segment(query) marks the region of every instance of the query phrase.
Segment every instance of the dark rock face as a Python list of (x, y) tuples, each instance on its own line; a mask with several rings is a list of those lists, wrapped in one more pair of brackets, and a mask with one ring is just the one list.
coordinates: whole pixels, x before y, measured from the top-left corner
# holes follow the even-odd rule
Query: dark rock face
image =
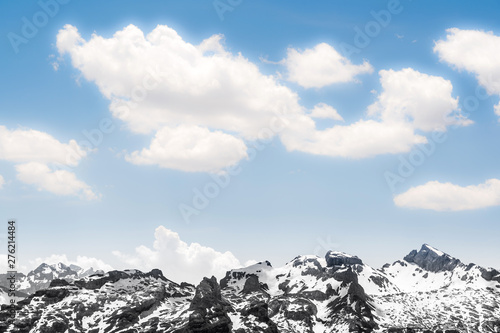
[[(244, 278), (248, 275), (246, 272), (240, 271), (227, 271), (225, 277), (221, 279), (220, 284), (221, 288), (224, 288), (228, 286), (228, 281), (232, 279), (239, 280), (240, 280)], [(255, 265), (262, 265), (266, 267), (272, 267), (272, 266), (270, 262), (266, 260), (267, 261), (260, 262)]]
[[(462, 301), (460, 291), (448, 291), (445, 287), (427, 292), (400, 290), (394, 282), (398, 276), (396, 272), (417, 276), (418, 283), (427, 284), (433, 275), (429, 270), (438, 270), (453, 267), (456, 259), (425, 245), (419, 252), (413, 251), (402, 261), (397, 262), (387, 271), (374, 269), (362, 263), (359, 258), (338, 252), (328, 252), (326, 256), (327, 266), (321, 259), (314, 256), (298, 256), (282, 268), (274, 269), (266, 262), (228, 272), (219, 284), (215, 277), (205, 278), (196, 286), (186, 283), (177, 284), (165, 278), (159, 269), (144, 273), (136, 270), (112, 271), (105, 274), (95, 274), (76, 281), (53, 279), (48, 288), (37, 292), (17, 303), (17, 319), (9, 320), (6, 306), (0, 307), (0, 333), (59, 332), (84, 333), (114, 332), (119, 333), (145, 332), (198, 333), (314, 333), (320, 326), (322, 331), (417, 333), (455, 333), (465, 327), (459, 325), (462, 315), (461, 309), (466, 306), (470, 320), (482, 319), (473, 323), (478, 332), (500, 332), (499, 308), (500, 287), (491, 282), (477, 294), (470, 293), (473, 298)], [(500, 281), (500, 273), (493, 269), (486, 269), (473, 265), (466, 266), (459, 263), (460, 267), (454, 272), (471, 271), (477, 279), (479, 274), (487, 281)], [(429, 297), (440, 301), (440, 308), (426, 309)], [(380, 312), (380, 304), (393, 304), (386, 309), (397, 308), (402, 312)], [(446, 273), (442, 275), (462, 277)], [(367, 294), (365, 290), (371, 290), (373, 294)]]
[[(89, 332), (93, 333), (114, 331), (118, 332), (160, 332), (166, 330), (159, 321), (153, 318), (146, 322), (140, 323), (140, 318), (153, 312), (165, 299), (179, 297), (183, 299), (190, 296), (194, 291), (193, 286), (186, 284), (182, 287), (166, 279), (158, 269), (147, 273), (135, 270), (129, 271), (112, 271), (102, 276), (98, 275), (70, 283), (66, 280), (60, 279), (52, 280), (49, 288), (40, 290), (23, 300), (17, 303), (17, 316), (8, 332), (30, 332), (36, 327), (36, 332)], [(85, 318), (97, 316), (97, 321), (90, 326), (84, 323)], [(110, 307), (115, 300), (127, 305)], [(4, 332), (6, 328), (0, 325), (0, 332)], [(50, 307), (54, 309), (47, 313), (43, 312)], [(3, 308), (0, 317), (7, 313)], [(101, 318), (101, 313), (109, 312)], [(79, 298), (81, 294), (85, 295)]]
[(197, 286), (195, 295), (190, 305), (190, 310), (193, 310), (189, 317), (188, 323), (186, 327), (176, 332), (180, 333), (230, 333), (232, 329), (232, 323), (227, 313), (232, 310), (232, 309), (228, 302), (222, 299), (221, 293), (221, 289), (215, 277), (209, 278), (204, 278), (201, 283)]
[(247, 294), (249, 294), (253, 292), (265, 292), (268, 288), (266, 284), (261, 284), (257, 275), (252, 274), (248, 276), (243, 288), (242, 293)]
[(310, 329), (312, 329), (314, 323), (313, 318), (317, 313), (317, 309), (313, 302), (305, 298), (297, 296), (298, 297), (290, 297), (292, 298), (285, 297), (277, 298), (272, 300), (269, 305), (269, 312), (271, 318), (275, 316), (279, 313), (282, 313), (285, 318), (291, 320), (295, 321), (299, 321), (303, 323)]
[(295, 258), (292, 262), (293, 262), (293, 267), (303, 267), (302, 271), (302, 275), (310, 275), (314, 276), (319, 277), (324, 274), (323, 273), (323, 268), (319, 262), (316, 258), (308, 258), (300, 257), (300, 256)]
[(382, 276), (372, 276), (374, 275), (370, 276), (370, 280), (374, 282), (377, 286), (381, 287), (381, 288), (389, 284), (390, 283), (387, 278), (386, 278)]
[(52, 287), (57, 287), (68, 286), (71, 284), (65, 280), (61, 279), (55, 279), (50, 282), (49, 288)]
[(411, 251), (408, 255), (404, 257), (404, 260), (410, 263), (415, 263), (420, 267), (430, 272), (451, 271), (461, 263), (458, 259), (452, 257), (446, 254), (437, 252), (432, 248), (425, 243), (418, 252), (415, 250)]
[(370, 304), (368, 303), (369, 299), (361, 285), (354, 281), (350, 282), (348, 291), (346, 295), (342, 297), (338, 297), (328, 304), (331, 315), (337, 318), (348, 318), (349, 326), (349, 331), (354, 332), (371, 332), (378, 327), (374, 319), (375, 319)]
[(221, 289), (218, 283), (216, 278), (212, 276), (210, 279), (204, 278), (197, 287), (195, 295), (191, 303), (190, 309), (195, 309), (211, 307), (213, 305), (222, 304)]
[(361, 265), (363, 264), (362, 260), (355, 256), (350, 256), (343, 253), (331, 251), (328, 251), (325, 257), (327, 264), (328, 267), (348, 265)]
[(500, 272), (495, 269), (483, 269), (481, 273), (481, 275), (485, 280), (490, 281), (494, 280), (495, 281), (500, 282)]
[(342, 297), (335, 298), (328, 305), (331, 315), (336, 318), (351, 318), (347, 321), (351, 324), (349, 330), (352, 332), (372, 332), (377, 326), (374, 320), (374, 316), (372, 313), (372, 308), (369, 303), (370, 299), (366, 294), (363, 288), (358, 282), (357, 270), (355, 266), (348, 266), (347, 268), (333, 271), (332, 276), (335, 280), (342, 282), (341, 286), (348, 287), (347, 293)]
[(260, 301), (255, 301), (257, 302), (252, 302), (246, 306), (245, 306), (241, 312), (242, 315), (245, 316), (252, 315), (256, 317), (258, 321), (263, 322), (269, 322), (270, 320), (269, 315), (268, 317), (269, 308), (268, 304), (266, 302)]

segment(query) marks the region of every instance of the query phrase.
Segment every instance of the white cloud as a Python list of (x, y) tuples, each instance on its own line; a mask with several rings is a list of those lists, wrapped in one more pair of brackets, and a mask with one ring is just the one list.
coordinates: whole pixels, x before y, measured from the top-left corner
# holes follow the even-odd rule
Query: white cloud
[(393, 122), (381, 122), (373, 120), (361, 120), (353, 124), (344, 126), (338, 125), (328, 129), (322, 130), (316, 130), (313, 123), (309, 123), (308, 130), (305, 130), (302, 137), (297, 135), (298, 129), (289, 136), (286, 131), (282, 136), (282, 139), (285, 143), (286, 149), (300, 151), (318, 155), (335, 156), (350, 158), (365, 158), (375, 156), (381, 154), (394, 154), (409, 151), (413, 145), (427, 142), (425, 137), (415, 134), (413, 129), (410, 124)]
[(408, 152), (415, 144), (428, 142), (425, 137), (416, 133), (417, 130), (427, 132), (435, 130), (445, 131), (448, 126), (454, 124), (465, 126), (473, 122), (460, 116), (458, 105), (458, 99), (452, 97), (452, 84), (441, 77), (427, 75), (410, 68), (406, 68), (399, 71), (383, 70), (379, 72), (383, 91), (379, 94), (376, 102), (368, 107), (367, 114), (369, 118), (360, 120), (348, 125), (337, 125), (324, 130), (317, 130), (313, 120), (304, 117), (292, 124), (282, 133), (281, 138), (288, 150), (296, 150), (321, 155), (361, 158), (369, 157), (381, 154)]
[(344, 57), (331, 46), (325, 43), (320, 43), (312, 49), (307, 49), (301, 52), (292, 48), (288, 48), (287, 57), (284, 62), (288, 71), (288, 80), (297, 83), (303, 87), (308, 88), (319, 88), (337, 83), (344, 83), (354, 81), (357, 75), (369, 73), (373, 73), (373, 68), (366, 60), (360, 65), (353, 65), (348, 59)]
[[(196, 45), (186, 42), (172, 29), (166, 26), (158, 26), (146, 36), (132, 24), (107, 39), (95, 34), (86, 42), (74, 27), (68, 25), (58, 32), (57, 45), (60, 55), (69, 54), (73, 65), (87, 80), (95, 82), (104, 96), (110, 100), (110, 110), (114, 117), (122, 119), (133, 132), (152, 135), (150, 147), (124, 155), (129, 162), (139, 164), (152, 164), (185, 171), (201, 171), (218, 172), (246, 157), (244, 144), (260, 137), (266, 132), (272, 136), (278, 135), (287, 149), (322, 155), (361, 158), (382, 154), (408, 152), (414, 144), (427, 142), (421, 131), (443, 130), (451, 124), (467, 125), (471, 122), (461, 118), (458, 112), (458, 99), (452, 97), (452, 84), (440, 77), (427, 75), (409, 68), (398, 71), (388, 70), (379, 72), (383, 89), (376, 103), (368, 108), (367, 116), (351, 124), (338, 124), (324, 130), (317, 130), (315, 118), (343, 119), (330, 105), (320, 103), (311, 111), (300, 105), (297, 93), (279, 83), (277, 78), (262, 74), (257, 66), (241, 55), (228, 52), (222, 43), (223, 36), (215, 35)], [(372, 72), (372, 67), (366, 62), (361, 65), (353, 65), (330, 46), (323, 43), (310, 50), (301, 52), (291, 49), (285, 63), (297, 76), (300, 70), (312, 81), (330, 82), (333, 78), (339, 82), (352, 81), (357, 74)]]
[(1, 175), (0, 176), (0, 189), (2, 189), (5, 183), (4, 177)]
[(500, 205), (500, 180), (496, 179), (489, 179), (484, 183), (477, 185), (472, 185), (464, 187), (450, 183), (441, 183), (437, 181), (431, 181), (423, 185), (411, 188), (404, 193), (397, 195), (394, 199), (395, 204), (400, 207), (427, 209), (439, 211), (454, 211), (471, 210)]
[(71, 140), (67, 143), (61, 143), (50, 135), (46, 133), (31, 129), (22, 129), (10, 130), (5, 127), (0, 125), (0, 159), (15, 162), (30, 162), (53, 163), (57, 163), (70, 166), (76, 166), (82, 158), (86, 157), (87, 152), (78, 145), (75, 140)]
[(67, 143), (62, 143), (47, 133), (31, 129), (22, 129), (10, 130), (5, 127), (0, 125), (0, 159), (16, 163), (17, 179), (26, 184), (37, 186), (39, 190), (45, 190), (60, 195), (77, 195), (88, 200), (96, 199), (99, 196), (93, 192), (88, 185), (77, 179), (75, 174), (66, 170), (55, 170), (55, 165), (74, 167), (78, 165), (81, 160), (87, 156), (88, 152), (78, 145), (75, 140), (71, 140)]
[(318, 103), (318, 104), (314, 106), (310, 113), (310, 117), (312, 118), (316, 118), (331, 119), (339, 121), (344, 121), (344, 120), (337, 111), (337, 110), (332, 107), (331, 106), (324, 103)]
[[(228, 133), (240, 139), (255, 140), (263, 128), (269, 127), (275, 115), (285, 113), (289, 115), (304, 113), (303, 107), (299, 105), (297, 95), (288, 88), (281, 85), (271, 76), (263, 75), (256, 66), (240, 54), (234, 55), (224, 49), (221, 35), (215, 35), (196, 45), (186, 42), (172, 29), (166, 26), (158, 26), (146, 36), (136, 27), (131, 24), (110, 38), (104, 38), (94, 34), (89, 41), (83, 40), (75, 27), (67, 25), (57, 35), (57, 46), (60, 54), (69, 54), (73, 64), (87, 80), (95, 82), (104, 96), (110, 100), (110, 110), (114, 117), (123, 120), (134, 133), (151, 134), (166, 127), (175, 128), (180, 124), (208, 129), (216, 135), (209, 135), (212, 139), (222, 137), (217, 131)], [(194, 168), (183, 163), (170, 163), (171, 167), (188, 171)], [(197, 152), (204, 155), (205, 151), (190, 151), (195, 162), (204, 156), (194, 156)], [(150, 156), (150, 160), (162, 160), (164, 156)], [(242, 157), (239, 146), (235, 155)], [(235, 159), (231, 158), (226, 161), (232, 164)], [(224, 150), (226, 146), (221, 146), (218, 150)]]
[(248, 157), (245, 143), (240, 139), (220, 131), (216, 131), (212, 132), (205, 128), (194, 126), (186, 126), (182, 125), (175, 128), (164, 127), (157, 132), (149, 148), (145, 148), (140, 151), (136, 151), (126, 157), (127, 160), (135, 164), (156, 164), (162, 167), (182, 170), (194, 172), (217, 172), (227, 166), (233, 165), (237, 163), (242, 159)]
[(69, 259), (66, 254), (54, 254), (44, 258), (35, 258), (34, 260), (30, 260), (30, 266), (29, 270), (33, 270), (43, 263), (50, 265), (60, 263), (67, 265), (76, 265), (86, 270), (92, 268), (95, 270), (102, 270), (106, 272), (114, 269), (113, 267), (107, 264), (101, 260), (96, 258), (84, 256), (77, 256), (75, 260)]
[(59, 170), (53, 171), (46, 164), (35, 162), (30, 162), (23, 164), (19, 164), (15, 166), (17, 173), (17, 178), (24, 183), (37, 186), (38, 190), (45, 190), (58, 195), (63, 195), (78, 196), (87, 200), (94, 200), (99, 198), (99, 195), (95, 193), (91, 190), (90, 186), (79, 180), (77, 178), (75, 174), (66, 170)]
[[(497, 54), (500, 54), (500, 37), (493, 34), (493, 32), (486, 32), (478, 30), (463, 30), (456, 28), (447, 29), (446, 40), (440, 40), (435, 43), (434, 52), (438, 53), (440, 60), (448, 63), (459, 70), (465, 70), (475, 74), (479, 84), (486, 89), (489, 94), (495, 94), (500, 95), (500, 59)], [(495, 107), (495, 111), (500, 117), (500, 103)]]
[(209, 247), (203, 246), (197, 243), (188, 244), (180, 239), (178, 234), (160, 225), (155, 231), (155, 240), (152, 248), (142, 245), (136, 248), (135, 254), (131, 255), (123, 254), (117, 251), (113, 252), (118, 258), (131, 267), (140, 269), (146, 271), (156, 268), (161, 269), (165, 276), (174, 281), (179, 283), (184, 281), (195, 284), (199, 283), (204, 276), (215, 276), (219, 278), (223, 277), (228, 270), (241, 267), (239, 260), (230, 252), (221, 253)]
[(450, 81), (438, 76), (433, 76), (422, 73), (410, 68), (406, 68), (399, 71), (389, 70), (381, 70), (379, 73), (383, 91), (378, 97), (377, 101), (368, 108), (368, 115), (378, 115), (382, 121), (390, 121), (411, 123), (414, 129), (425, 131), (444, 131), (448, 125), (470, 125), (472, 121), (459, 117), (458, 98), (452, 98), (452, 91), (453, 87)]
[(110, 109), (113, 115), (127, 123), (132, 131), (146, 134), (159, 130), (165, 126), (174, 127), (180, 124), (204, 127), (237, 133), (247, 139), (255, 139), (262, 128), (268, 126), (272, 116), (285, 110), (289, 113), (302, 113), (296, 94), (286, 87), (282, 86), (271, 76), (263, 75), (255, 65), (239, 54), (234, 55), (226, 51), (222, 44), (220, 35), (213, 36), (196, 46), (185, 41), (172, 29), (166, 26), (157, 26), (152, 32), (145, 36), (141, 30), (131, 24), (110, 38), (105, 38), (95, 35), (88, 41), (83, 41), (75, 27), (68, 25), (58, 32), (57, 43), (60, 54), (68, 53), (75, 68), (79, 69), (87, 80), (95, 82), (104, 96), (111, 101)]

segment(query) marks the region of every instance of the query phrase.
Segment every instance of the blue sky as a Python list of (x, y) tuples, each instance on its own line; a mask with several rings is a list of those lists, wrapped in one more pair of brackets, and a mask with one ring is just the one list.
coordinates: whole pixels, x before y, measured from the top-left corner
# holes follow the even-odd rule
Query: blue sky
[[(146, 1), (44, 1), (34, 2), (3, 1), (0, 5), (0, 130), (1, 219), (17, 218), (20, 265), (29, 268), (42, 261), (64, 259), (84, 265), (119, 268), (134, 266), (147, 270), (159, 265), (169, 277), (195, 281), (201, 273), (217, 274), (229, 267), (261, 259), (280, 265), (300, 254), (324, 254), (330, 248), (355, 254), (374, 267), (399, 259), (425, 242), (466, 261), (499, 268), (498, 250), (500, 190), (499, 143), (500, 47), (499, 4), (491, 0), (483, 4), (422, 1), (321, 2), (314, 5), (287, 1)], [(273, 139), (263, 142), (258, 136), (279, 109), (287, 113), (288, 126), (282, 131), (271, 131)], [(204, 192), (207, 185), (217, 192), (203, 209), (192, 204), (196, 191)], [(65, 151), (70, 148), (79, 153), (72, 165), (65, 165)], [(403, 175), (397, 168), (413, 158), (412, 172)], [(425, 141), (436, 148), (428, 156), (419, 148)], [(185, 219), (180, 208), (189, 206), (198, 212)], [(26, 24), (39, 24), (37, 31), (27, 36)], [(120, 114), (119, 107), (133, 101), (128, 113)], [(229, 179), (227, 186), (216, 185), (214, 178)], [(85, 132), (96, 135), (88, 148)], [(386, 177), (401, 177), (390, 187)], [(238, 170), (237, 175), (226, 172), (229, 165)]]

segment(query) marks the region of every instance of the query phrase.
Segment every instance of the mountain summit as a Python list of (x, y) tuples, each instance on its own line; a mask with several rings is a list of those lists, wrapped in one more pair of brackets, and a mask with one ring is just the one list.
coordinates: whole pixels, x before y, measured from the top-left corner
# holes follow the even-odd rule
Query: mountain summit
[(329, 250), (331, 251), (328, 251), (325, 257), (327, 264), (327, 266), (331, 267), (332, 266), (353, 265), (357, 264), (361, 265), (363, 264), (362, 260), (355, 256), (350, 255), (343, 252), (333, 251)]
[[(63, 275), (51, 281), (49, 287), (37, 291), (18, 303), (16, 321), (8, 320), (8, 309), (4, 306), (0, 312), (0, 332), (158, 332), (181, 333), (300, 333), (367, 332), (417, 333), (500, 332), (500, 274), (497, 270), (484, 268), (473, 264), (465, 265), (455, 258), (424, 243), (419, 251), (413, 250), (403, 259), (376, 269), (366, 264), (358, 257), (337, 251), (328, 251), (324, 258), (308, 255), (296, 257), (282, 267), (274, 267), (267, 261), (228, 271), (220, 282), (214, 277), (203, 279), (198, 286), (170, 281), (158, 269), (145, 274), (137, 270), (114, 271), (73, 279), (73, 275)], [(29, 276), (47, 276), (51, 271), (66, 272), (67, 265), (49, 266), (45, 265)]]
[(449, 255), (434, 248), (427, 244), (423, 244), (421, 248), (418, 252), (415, 250), (411, 251), (408, 255), (404, 257), (404, 260), (410, 263), (415, 263), (420, 267), (426, 270), (431, 272), (448, 271), (452, 271), (462, 262), (455, 258), (454, 258)]

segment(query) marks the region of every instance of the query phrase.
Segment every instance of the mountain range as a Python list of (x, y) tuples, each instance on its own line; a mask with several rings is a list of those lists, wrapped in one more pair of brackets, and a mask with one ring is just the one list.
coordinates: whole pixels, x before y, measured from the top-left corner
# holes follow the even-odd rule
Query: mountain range
[[(95, 274), (104, 274), (104, 272), (100, 270), (95, 271), (92, 267), (88, 269), (84, 269), (76, 265), (66, 265), (61, 263), (50, 265), (43, 263), (35, 269), (31, 271), (26, 275), (20, 272), (16, 273), (16, 294), (17, 298), (22, 299), (39, 290), (49, 288), (51, 281), (58, 279), (63, 279), (69, 282)], [(9, 284), (8, 280), (8, 274), (0, 274), (0, 304), (7, 304), (7, 292)]]
[(356, 256), (336, 251), (328, 251), (324, 257), (299, 255), (282, 267), (273, 267), (270, 262), (264, 261), (248, 267), (230, 270), (219, 282), (216, 277), (204, 278), (197, 286), (186, 283), (176, 283), (166, 278), (158, 268), (146, 273), (137, 270), (111, 271), (85, 271), (78, 267), (43, 264), (20, 280), (21, 290), (16, 308), (16, 319), (10, 319), (7, 306), (3, 305), (0, 314), (0, 332), (161, 332), (184, 333), (248, 333), (252, 332), (279, 333), (379, 332), (410, 333), (500, 332), (500, 271), (466, 263), (424, 243), (419, 251), (413, 250), (402, 259), (378, 269), (372, 268)]

